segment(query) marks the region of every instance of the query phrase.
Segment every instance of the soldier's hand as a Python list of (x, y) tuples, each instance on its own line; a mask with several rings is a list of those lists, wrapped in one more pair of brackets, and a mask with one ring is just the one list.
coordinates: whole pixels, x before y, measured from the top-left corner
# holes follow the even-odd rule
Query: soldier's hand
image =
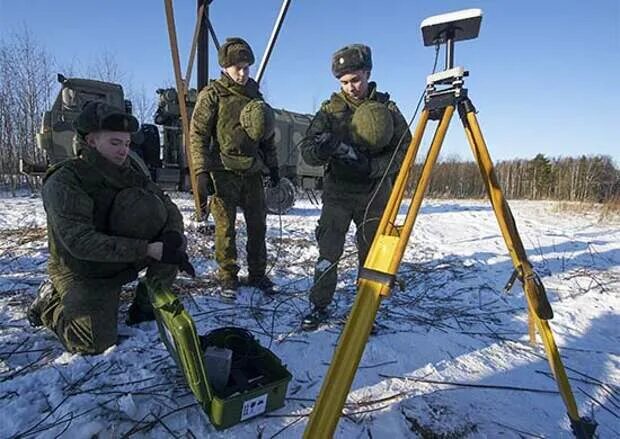
[(185, 272), (191, 276), (195, 278), (195, 270), (189, 260), (189, 257), (185, 251), (179, 248), (173, 249), (171, 247), (167, 247), (164, 243), (164, 248), (160, 262), (166, 264), (175, 265), (179, 267), (179, 270)]
[(279, 169), (276, 167), (270, 169), (268, 186), (272, 188), (276, 187), (279, 184), (280, 180)]
[(187, 245), (187, 240), (183, 234), (179, 232), (175, 231), (167, 231), (162, 234), (159, 238), (156, 238), (156, 241), (161, 241), (163, 244), (163, 252), (164, 254), (168, 248), (168, 251), (173, 250), (185, 250)]
[(186, 243), (187, 242), (185, 237), (182, 233), (175, 231), (167, 231), (155, 239), (154, 242), (149, 243), (147, 249), (147, 255), (160, 262), (170, 264), (179, 265), (182, 258), (181, 253), (185, 253)]
[(334, 152), (333, 157), (343, 160), (347, 159), (352, 161), (358, 159), (358, 153), (354, 147), (345, 143), (340, 143)]
[(160, 262), (164, 264), (175, 265), (179, 267), (179, 270), (188, 274), (192, 277), (195, 277), (195, 270), (193, 266), (189, 261), (189, 257), (185, 251), (181, 250), (175, 250), (173, 251), (169, 251), (163, 254)]
[(370, 160), (367, 154), (357, 151), (357, 155), (355, 159), (351, 159), (347, 158), (344, 159), (347, 164), (351, 167), (353, 172), (365, 177), (367, 177), (370, 173)]
[(195, 277), (195, 270), (190, 261), (185, 249), (187, 241), (185, 237), (182, 233), (175, 231), (169, 231), (164, 233), (154, 242), (149, 243), (147, 249), (147, 256), (148, 256), (164, 264), (177, 265), (180, 270), (188, 274), (192, 277)]
[(186, 273), (192, 277), (192, 278), (196, 276), (195, 270), (192, 264), (190, 263), (189, 258), (186, 252), (182, 252), (181, 261), (178, 265), (179, 266), (179, 270)]
[(315, 139), (317, 146), (316, 150), (317, 154), (320, 159), (326, 160), (334, 154), (338, 148), (341, 142), (339, 138), (335, 135), (329, 132), (325, 132), (317, 135)]
[(211, 177), (207, 172), (203, 172), (196, 176), (196, 183), (198, 187), (199, 198), (201, 209), (201, 216), (203, 216), (207, 209), (208, 201), (208, 197), (214, 194), (215, 192), (213, 184)]
[(367, 154), (359, 151), (355, 151), (355, 158), (351, 158), (349, 155), (336, 157), (333, 161), (333, 165), (337, 168), (339, 173), (353, 179), (367, 178), (370, 173), (370, 160)]

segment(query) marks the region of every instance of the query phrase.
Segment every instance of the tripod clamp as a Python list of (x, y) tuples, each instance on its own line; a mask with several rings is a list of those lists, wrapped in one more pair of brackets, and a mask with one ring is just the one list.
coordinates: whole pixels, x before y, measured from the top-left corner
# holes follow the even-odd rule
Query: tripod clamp
[(464, 89), (464, 77), (468, 76), (469, 72), (462, 67), (455, 67), (427, 76), (425, 95), (425, 109), (429, 110), (429, 120), (439, 120), (443, 114), (443, 111), (446, 107), (451, 105), (455, 107), (468, 96), (466, 87)]

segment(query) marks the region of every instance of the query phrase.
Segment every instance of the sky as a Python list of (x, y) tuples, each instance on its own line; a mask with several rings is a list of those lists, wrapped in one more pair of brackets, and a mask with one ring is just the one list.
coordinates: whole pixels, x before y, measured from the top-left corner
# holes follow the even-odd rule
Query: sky
[[(434, 61), (434, 49), (422, 45), (420, 23), (425, 17), (466, 8), (483, 9), (482, 27), (478, 39), (457, 43), (454, 62), (470, 71), (466, 83), (493, 159), (531, 158), (540, 153), (552, 157), (588, 154), (607, 154), (620, 164), (620, 119), (618, 77), (620, 70), (620, 0), (575, 1), (542, 1), (408, 0), (379, 2), (371, 0), (293, 0), (261, 85), (268, 102), (274, 107), (312, 114), (339, 86), (330, 70), (331, 53), (346, 44), (365, 43), (373, 49), (373, 78), (381, 91), (389, 93), (408, 120), (412, 115)], [(149, 91), (174, 83), (163, 1), (151, 0), (64, 1), (32, 0), (0, 0), (0, 39), (5, 39), (27, 27), (36, 40), (53, 55), (58, 66), (79, 70), (93, 63), (99, 53), (111, 53), (134, 86)], [(257, 60), (253, 72), (257, 69), (282, 0), (214, 0), (209, 11), (218, 39), (240, 35), (252, 44)], [(195, 22), (196, 1), (178, 0), (174, 4), (182, 67), (185, 71)], [(459, 121), (454, 118), (441, 155), (469, 159), (471, 154)], [(211, 47), (210, 77), (219, 76), (215, 50)], [(440, 55), (439, 67), (443, 69), (443, 59)]]

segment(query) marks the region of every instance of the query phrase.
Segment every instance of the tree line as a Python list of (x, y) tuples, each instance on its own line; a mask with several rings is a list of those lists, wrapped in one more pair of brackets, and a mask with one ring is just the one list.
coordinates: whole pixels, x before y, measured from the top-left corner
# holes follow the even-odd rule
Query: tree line
[[(590, 202), (604, 202), (620, 199), (620, 173), (611, 157), (603, 155), (551, 158), (539, 153), (532, 159), (519, 159), (496, 162), (495, 172), (506, 197), (516, 199), (545, 199)], [(470, 161), (463, 161), (456, 159), (446, 159), (438, 162), (434, 167), (426, 196), (438, 198), (477, 198), (486, 197), (486, 193), (477, 163)], [(423, 164), (415, 164), (414, 174), (410, 181), (410, 192), (414, 189)]]

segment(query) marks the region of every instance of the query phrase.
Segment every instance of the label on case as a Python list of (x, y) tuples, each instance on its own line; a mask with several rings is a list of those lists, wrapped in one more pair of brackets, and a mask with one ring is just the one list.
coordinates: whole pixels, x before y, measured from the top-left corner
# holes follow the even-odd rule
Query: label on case
[(241, 421), (248, 419), (261, 414), (265, 412), (267, 407), (267, 399), (268, 395), (267, 393), (252, 399), (245, 401), (242, 408), (241, 417)]

